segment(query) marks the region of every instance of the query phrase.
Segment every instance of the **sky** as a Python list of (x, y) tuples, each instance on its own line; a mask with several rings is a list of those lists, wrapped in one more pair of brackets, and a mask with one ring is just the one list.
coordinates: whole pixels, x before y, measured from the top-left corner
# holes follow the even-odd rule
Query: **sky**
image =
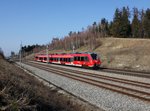
[(98, 24), (102, 18), (106, 18), (109, 21), (113, 20), (113, 16), (116, 8), (122, 8), (123, 6), (127, 6), (131, 9), (130, 10), (134, 7), (138, 8), (139, 9), (145, 9), (150, 8), (150, 6), (148, 2), (148, 0), (0, 0), (0, 47), (4, 52), (5, 56), (9, 56), (12, 50), (16, 53), (19, 51), (20, 46), (21, 42), (23, 46), (27, 45), (40, 44), (40, 45), (50, 43), (53, 37), (57, 37), (61, 38), (67, 35), (71, 31), (81, 31), (83, 27), (84, 29), (88, 28), (86, 27), (93, 24), (93, 22), (97, 22)]

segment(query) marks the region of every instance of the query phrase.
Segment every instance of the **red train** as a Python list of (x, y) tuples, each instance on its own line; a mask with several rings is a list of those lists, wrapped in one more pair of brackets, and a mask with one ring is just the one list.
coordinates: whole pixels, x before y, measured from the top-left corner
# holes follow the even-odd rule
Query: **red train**
[(47, 58), (48, 60), (48, 62), (51, 63), (61, 64), (68, 65), (77, 66), (84, 67), (88, 67), (97, 68), (101, 65), (101, 61), (97, 54), (95, 53), (73, 53), (69, 54), (51, 54), (47, 55), (45, 54), (41, 54), (35, 55), (35, 60), (38, 61), (43, 62), (47, 62)]

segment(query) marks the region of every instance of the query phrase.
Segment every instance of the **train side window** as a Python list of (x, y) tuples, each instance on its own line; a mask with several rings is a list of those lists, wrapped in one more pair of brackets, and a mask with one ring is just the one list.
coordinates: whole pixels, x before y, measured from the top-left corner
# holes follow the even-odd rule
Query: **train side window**
[(47, 60), (46, 56), (44, 59), (45, 60)]
[(76, 61), (78, 61), (78, 57), (76, 57)]
[(75, 61), (73, 60), (75, 59), (71, 58), (71, 62)]
[(71, 58), (68, 58), (68, 62), (71, 62)]
[(66, 60), (67, 63), (69, 61), (67, 57)]
[(85, 62), (86, 61), (89, 61), (88, 57), (84, 57)]
[(76, 61), (78, 61), (78, 57), (76, 57)]
[(81, 61), (84, 61), (84, 57), (81, 57)]
[(80, 57), (77, 57), (77, 60), (80, 61)]
[(74, 61), (77, 61), (77, 57), (74, 57)]

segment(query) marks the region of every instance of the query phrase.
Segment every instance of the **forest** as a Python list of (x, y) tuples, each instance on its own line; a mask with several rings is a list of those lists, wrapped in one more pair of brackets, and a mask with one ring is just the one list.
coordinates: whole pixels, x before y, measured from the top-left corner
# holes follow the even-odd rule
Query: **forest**
[(113, 37), (118, 38), (150, 38), (150, 9), (144, 10), (140, 10), (136, 8), (134, 8), (131, 10), (127, 7), (120, 8), (122, 9), (117, 8), (114, 13), (113, 20), (109, 22), (106, 18), (102, 18), (97, 24), (97, 22), (93, 22), (93, 24), (88, 26), (85, 30), (83, 27), (82, 31), (75, 32), (71, 31), (70, 31), (68, 35), (62, 38), (56, 37), (53, 38), (50, 44), (50, 48), (51, 50), (55, 49), (59, 49), (70, 50), (74, 48), (77, 49), (82, 46), (90, 46), (90, 49), (93, 50), (102, 44), (100, 43), (99, 38)]
[[(114, 37), (115, 38), (150, 38), (150, 10), (149, 8), (145, 10), (142, 9), (140, 10), (136, 8), (134, 8), (131, 10), (130, 11), (129, 7), (122, 7), (121, 9), (117, 8), (114, 13), (112, 21), (108, 21), (106, 18), (102, 18), (99, 22), (93, 22), (93, 24), (88, 26), (87, 28), (82, 28), (82, 31), (78, 31), (78, 32), (71, 31), (65, 36), (61, 38), (59, 37), (53, 37), (52, 41), (48, 44), (49, 48), (49, 50), (70, 50), (74, 49), (75, 50), (83, 46), (89, 46), (90, 51), (92, 51), (102, 44), (101, 43), (100, 38)], [(41, 51), (41, 47), (41, 46), (35, 45), (31, 46), (25, 46), (21, 49), (24, 50), (26, 52), (37, 52)], [(42, 47), (42, 51), (44, 49), (46, 49), (46, 45), (43, 45)]]

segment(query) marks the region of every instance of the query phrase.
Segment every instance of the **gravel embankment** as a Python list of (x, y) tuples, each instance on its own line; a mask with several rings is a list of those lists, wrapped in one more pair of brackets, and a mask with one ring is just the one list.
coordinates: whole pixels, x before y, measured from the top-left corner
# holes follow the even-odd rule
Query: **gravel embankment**
[[(108, 111), (150, 111), (150, 103), (142, 101), (141, 100), (130, 97), (114, 92), (101, 88), (100, 88), (93, 86), (74, 80), (64, 77), (54, 74), (51, 73), (43, 70), (38, 69), (28, 65), (22, 64), (23, 67), (29, 70), (35, 74), (41, 77), (42, 77), (47, 80), (59, 87), (60, 87), (68, 92), (73, 94), (74, 95), (83, 99), (88, 102), (101, 108)], [(141, 78), (140, 81), (143, 81)]]
[[(148, 78), (144, 78), (133, 76), (124, 75), (112, 73), (105, 72), (101, 72), (96, 70), (92, 70), (86, 69), (86, 70), (82, 68), (74, 67), (70, 67), (61, 65), (49, 64), (50, 65), (60, 67), (71, 69), (73, 68), (73, 70), (81, 71), (86, 72), (88, 72), (101, 75), (106, 75), (107, 76), (121, 78), (131, 80), (135, 80), (141, 82), (149, 83), (150, 85), (150, 79)], [(47, 64), (39, 62), (38, 63), (38, 64), (42, 64), (47, 65)], [(35, 63), (37, 63), (36, 61)]]

